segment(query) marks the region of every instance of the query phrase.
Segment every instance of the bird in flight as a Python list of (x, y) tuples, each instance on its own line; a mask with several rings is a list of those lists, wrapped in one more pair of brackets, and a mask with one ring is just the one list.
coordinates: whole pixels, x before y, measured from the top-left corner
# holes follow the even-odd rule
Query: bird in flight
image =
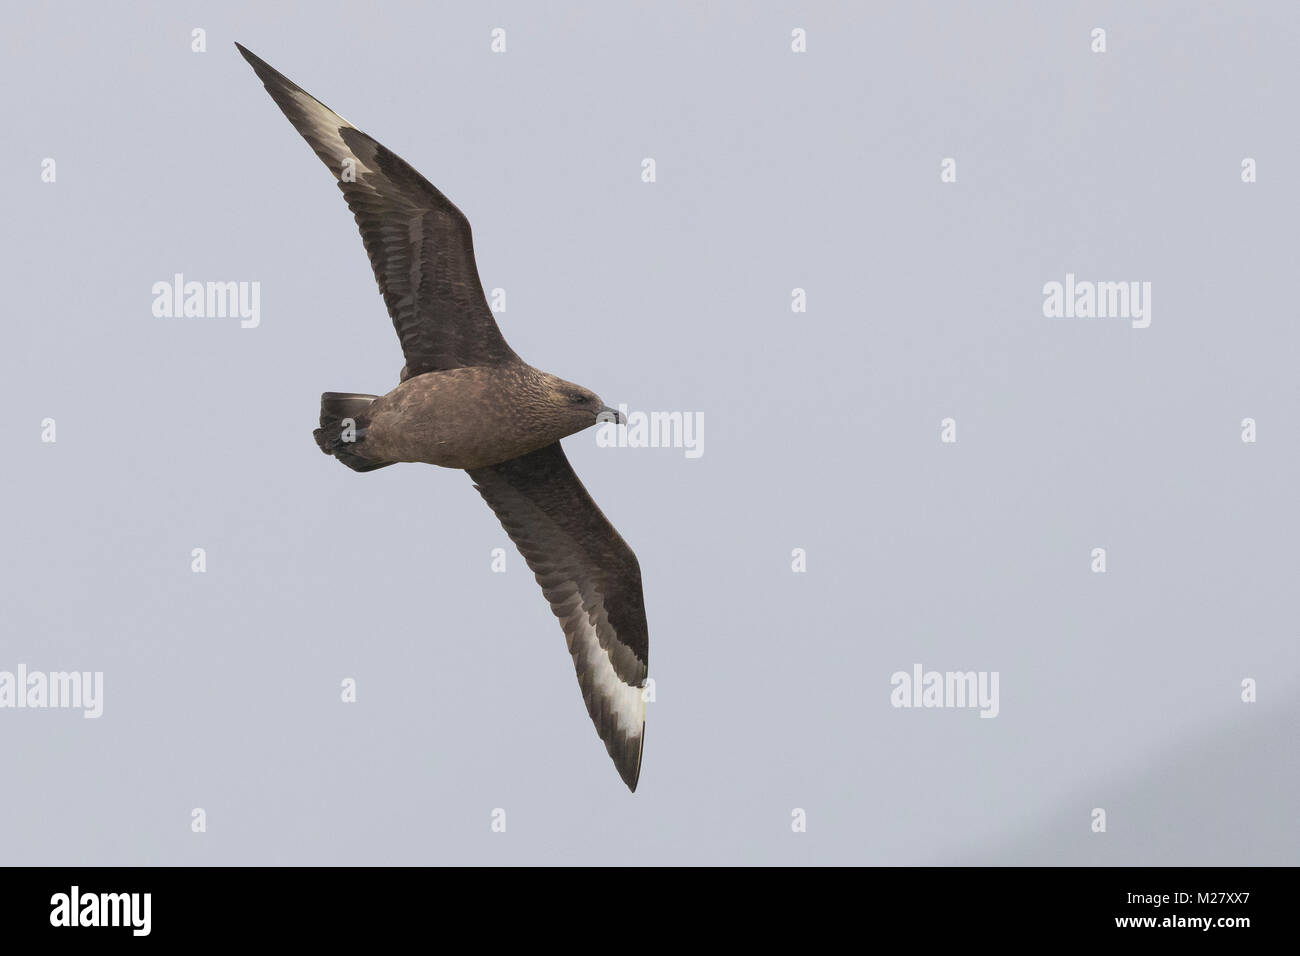
[(600, 422), (622, 420), (591, 391), (528, 365), (507, 344), (486, 301), (474, 257), (470, 225), (463, 213), (409, 164), (346, 121), (244, 47), (236, 44), (285, 116), (334, 175), (355, 220), (405, 358), (399, 384), (385, 395), (327, 392), (321, 398), (320, 425), (313, 433), (319, 448), (358, 473), (402, 462), (418, 462), (465, 470), (531, 568), (564, 632), (587, 710), (624, 783), (635, 792), (641, 767), (649, 641), (637, 558), (586, 491), (563, 453), (559, 440)]

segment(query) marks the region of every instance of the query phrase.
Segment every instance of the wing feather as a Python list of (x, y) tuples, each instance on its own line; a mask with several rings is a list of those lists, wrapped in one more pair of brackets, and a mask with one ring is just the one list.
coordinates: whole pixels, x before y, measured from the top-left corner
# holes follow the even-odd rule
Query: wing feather
[(402, 379), (431, 371), (462, 367), (506, 364), (519, 360), (502, 335), (484, 295), (475, 260), (470, 224), (462, 212), (412, 167), (381, 144), (352, 125), (245, 48), (236, 44), (283, 113), (334, 175), (359, 228), (376, 280), (401, 342), (406, 361)]
[(648, 672), (648, 638), (639, 565), (634, 554), (593, 501), (573, 471), (558, 442), (540, 450), (494, 466), (469, 471), (475, 485), (529, 565), (563, 629), (589, 715), (626, 785), (635, 792), (640, 773), (646, 709), (644, 694)]

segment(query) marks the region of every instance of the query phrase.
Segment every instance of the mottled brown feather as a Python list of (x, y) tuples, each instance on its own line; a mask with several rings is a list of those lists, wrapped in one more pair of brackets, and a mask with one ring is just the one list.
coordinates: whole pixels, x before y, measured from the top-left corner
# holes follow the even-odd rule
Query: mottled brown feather
[[(526, 560), (564, 630), (588, 712), (626, 784), (634, 791), (639, 775), (644, 734), (644, 702), (641, 696), (648, 670), (648, 637), (639, 565), (634, 554), (587, 493), (558, 442), (529, 454), (495, 466), (468, 471), (476, 486)], [(625, 690), (610, 683), (604, 670), (588, 664), (598, 649)], [(633, 694), (641, 702), (636, 719), (627, 720)]]
[(399, 337), (406, 360), (403, 379), (431, 371), (462, 367), (497, 365), (519, 361), (502, 336), (486, 300), (476, 266), (470, 225), (466, 217), (451, 201), (401, 158), (350, 124), (255, 55), (236, 44), (278, 106), (335, 177), (358, 226), (380, 290)]

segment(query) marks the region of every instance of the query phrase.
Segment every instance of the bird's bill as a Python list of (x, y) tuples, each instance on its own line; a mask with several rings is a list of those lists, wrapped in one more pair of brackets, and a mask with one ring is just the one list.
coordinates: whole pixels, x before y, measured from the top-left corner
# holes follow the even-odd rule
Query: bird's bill
[(626, 417), (619, 410), (603, 405), (597, 413), (596, 418), (597, 423), (613, 422), (617, 424), (626, 424)]

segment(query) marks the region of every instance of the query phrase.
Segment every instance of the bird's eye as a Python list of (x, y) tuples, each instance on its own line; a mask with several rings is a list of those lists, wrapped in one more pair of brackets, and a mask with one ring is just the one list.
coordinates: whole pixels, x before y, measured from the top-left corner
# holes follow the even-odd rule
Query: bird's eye
[(569, 396), (569, 402), (574, 405), (583, 404), (586, 402), (586, 396), (580, 393), (571, 393)]

